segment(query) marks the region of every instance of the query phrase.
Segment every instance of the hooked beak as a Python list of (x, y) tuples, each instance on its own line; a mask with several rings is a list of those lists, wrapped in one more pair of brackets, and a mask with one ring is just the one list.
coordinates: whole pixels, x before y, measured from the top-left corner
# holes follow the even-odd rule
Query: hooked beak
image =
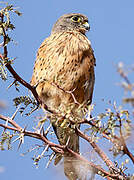
[(83, 24), (84, 28), (88, 31), (90, 30), (90, 27), (88, 22), (84, 22)]

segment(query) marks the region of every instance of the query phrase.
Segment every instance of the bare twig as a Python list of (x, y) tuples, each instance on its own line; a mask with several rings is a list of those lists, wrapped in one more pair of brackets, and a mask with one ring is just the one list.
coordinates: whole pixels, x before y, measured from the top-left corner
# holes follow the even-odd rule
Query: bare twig
[(70, 94), (71, 95), (73, 99), (75, 104), (80, 105), (80, 104), (76, 99), (73, 93), (76, 89), (75, 87), (72, 91), (69, 91), (65, 90), (55, 83), (51, 83), (51, 84), (59, 89), (65, 93)]
[(81, 131), (77, 128), (76, 131), (77, 134), (84, 139), (90, 143), (90, 144), (93, 148), (98, 154), (101, 158), (106, 164), (109, 168), (114, 168), (114, 164), (112, 162), (107, 156), (99, 147), (95, 142), (93, 142), (92, 138), (88, 136)]
[(122, 132), (122, 124), (120, 115), (117, 111), (117, 116), (119, 120), (120, 128), (120, 138), (118, 138), (118, 142), (120, 142), (123, 148), (123, 150), (122, 150), (124, 154), (128, 155), (129, 158), (130, 156), (130, 158), (134, 164), (134, 156), (133, 155), (129, 150), (127, 146), (124, 138)]
[(120, 75), (126, 82), (128, 85), (131, 85), (131, 83), (128, 78), (125, 72), (123, 71), (122, 64), (121, 65), (119, 64), (117, 68), (117, 71)]

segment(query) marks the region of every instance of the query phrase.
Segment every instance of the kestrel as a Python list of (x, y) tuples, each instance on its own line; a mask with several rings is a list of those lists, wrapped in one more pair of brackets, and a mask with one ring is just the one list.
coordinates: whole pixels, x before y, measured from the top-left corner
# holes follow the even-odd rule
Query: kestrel
[[(91, 45), (85, 34), (90, 28), (88, 21), (88, 18), (84, 15), (77, 13), (73, 13), (71, 14), (66, 14), (60, 17), (54, 25), (51, 32), (51, 35), (47, 38), (43, 42), (38, 50), (37, 57), (35, 62), (33, 76), (32, 75), (31, 85), (36, 87), (36, 90), (39, 96), (43, 103), (47, 105), (49, 109), (53, 110), (59, 113), (70, 114), (76, 122), (83, 116), (78, 110), (81, 105), (86, 104), (91, 104), (95, 78), (94, 71), (95, 59)], [(55, 118), (50, 118), (53, 128), (58, 139), (61, 145), (66, 145), (68, 142), (68, 147), (79, 154), (79, 139), (74, 129), (74, 125), (69, 124), (68, 126), (61, 123), (61, 120), (58, 116), (56, 120)], [(64, 158), (64, 172), (67, 177), (71, 180), (75, 180), (78, 178), (78, 174), (75, 169), (75, 163), (73, 163), (73, 157), (67, 153), (65, 153)]]

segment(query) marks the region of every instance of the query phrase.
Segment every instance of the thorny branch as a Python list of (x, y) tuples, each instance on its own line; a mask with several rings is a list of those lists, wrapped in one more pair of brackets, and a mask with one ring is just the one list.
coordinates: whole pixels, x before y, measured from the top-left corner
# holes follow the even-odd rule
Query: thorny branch
[[(37, 93), (35, 87), (32, 86), (20, 77), (13, 68), (10, 63), (7, 62), (5, 65), (9, 71), (13, 76), (15, 80), (16, 81), (17, 81), (25, 87), (30, 90), (37, 101), (38, 104), (42, 105), (42, 102)], [(5, 31), (5, 27), (4, 29), (3, 25), (1, 25), (1, 27), (3, 31), (3, 35), (4, 43), (3, 42), (4, 51), (3, 55), (1, 54), (0, 53), (0, 58), (3, 60), (7, 60), (8, 58), (8, 52), (6, 42), (7, 36)], [(46, 104), (43, 104), (43, 108), (52, 113), (55, 113), (50, 110), (49, 109)], [(1, 12), (0, 14), (2, 24), (4, 22), (4, 16)]]
[[(118, 142), (119, 144), (120, 142), (123, 148), (122, 150), (124, 154), (128, 155), (128, 156), (132, 161), (134, 164), (134, 156), (129, 150), (127, 146), (123, 137), (123, 135), (120, 136), (122, 137), (119, 137), (115, 135), (113, 137), (109, 137), (109, 132), (102, 131), (102, 128), (101, 127), (97, 127), (96, 125), (92, 120), (91, 118), (91, 121), (89, 121), (86, 119), (80, 122), (83, 123), (81, 124), (86, 123), (92, 126), (93, 127), (94, 127), (99, 130), (102, 134), (102, 136), (110, 141), (114, 144), (116, 144)], [(117, 114), (118, 118), (120, 118), (118, 112)], [(102, 153), (101, 155), (105, 157)], [(107, 161), (106, 163), (108, 163)]]
[(121, 144), (123, 148), (123, 153), (129, 156), (133, 163), (134, 163), (134, 156), (133, 155), (129, 150), (126, 144), (125, 140), (123, 136), (122, 129), (122, 124), (120, 115), (117, 111), (117, 116), (119, 120), (120, 126), (120, 135), (119, 139), (116, 135), (115, 137)]
[[(84, 166), (88, 167), (91, 171), (92, 168), (97, 174), (103, 174), (103, 176), (108, 177), (119, 180), (124, 179), (122, 180), (126, 180), (126, 177), (118, 174), (119, 173), (110, 173), (106, 171), (102, 168), (100, 166), (96, 165), (93, 163), (87, 160), (83, 157), (77, 153), (73, 151), (66, 146), (61, 146), (63, 145), (56, 144), (48, 140), (44, 133), (43, 134), (35, 132), (27, 131), (27, 130), (20, 127), (15, 121), (8, 117), (6, 117), (2, 115), (0, 115), (0, 119), (5, 121), (12, 125), (12, 126), (7, 125), (3, 124), (0, 124), (0, 127), (4, 127), (2, 128), (12, 130), (19, 132), (21, 134), (23, 133), (24, 136), (27, 136), (38, 139), (44, 142), (44, 144), (51, 148), (54, 152), (63, 154), (67, 151), (73, 155), (77, 160), (80, 160), (83, 165)], [(90, 137), (86, 136), (79, 130), (77, 130), (79, 135), (84, 138), (89, 142), (88, 137), (90, 140)], [(109, 162), (109, 167), (111, 164), (111, 162)]]
[[(123, 137), (124, 136), (118, 137), (115, 135), (112, 137), (109, 136), (109, 132), (102, 131), (103, 128), (101, 127), (96, 126), (96, 125), (93, 120), (95, 119), (93, 118), (89, 119), (91, 120), (84, 119), (77, 123), (80, 124), (88, 124), (92, 126), (93, 127), (94, 127), (102, 133), (102, 136), (110, 141), (114, 144), (118, 142), (118, 143), (122, 143), (123, 150), (122, 150), (124, 154), (128, 155), (128, 156), (132, 161), (134, 164), (134, 156), (129, 150), (127, 146)], [(104, 152), (100, 152), (99, 149), (99, 147), (97, 147), (97, 151), (95, 150), (98, 154), (104, 161), (107, 165), (108, 166), (110, 165), (108, 165), (110, 161), (107, 157), (105, 158), (104, 159), (105, 155), (105, 153)], [(86, 140), (90, 143), (93, 148), (94, 148), (94, 141), (92, 144), (92, 139), (89, 139), (88, 137), (88, 141), (87, 138), (86, 136), (83, 132), (82, 134), (78, 132), (80, 131), (78, 129), (77, 132), (80, 135), (78, 136), (84, 137), (85, 141)], [(71, 120), (69, 121), (73, 124), (75, 124), (75, 122)], [(111, 168), (113, 166), (112, 161), (110, 164)], [(117, 114), (118, 118), (120, 118), (118, 112)]]

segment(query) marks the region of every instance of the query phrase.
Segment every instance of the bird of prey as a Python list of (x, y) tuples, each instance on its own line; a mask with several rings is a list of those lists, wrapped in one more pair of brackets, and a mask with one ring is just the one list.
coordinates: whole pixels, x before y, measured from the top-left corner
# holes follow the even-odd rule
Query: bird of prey
[[(58, 112), (60, 114), (71, 116), (76, 124), (82, 118), (83, 114), (79, 109), (84, 104), (91, 104), (93, 92), (95, 77), (94, 73), (95, 59), (91, 44), (85, 34), (90, 28), (88, 21), (88, 19), (85, 15), (78, 13), (69, 13), (71, 14), (66, 14), (60, 17), (54, 25), (51, 32), (51, 35), (47, 38), (43, 42), (38, 50), (31, 82), (31, 85), (36, 87), (36, 90), (42, 102), (47, 105), (50, 110)], [(63, 145), (67, 144), (70, 149), (78, 153), (79, 153), (79, 138), (75, 131), (74, 125), (70, 123), (63, 123), (63, 119), (59, 116), (55, 117), (50, 118), (53, 128), (60, 144)], [(64, 172), (69, 180), (75, 180), (79, 178), (78, 173), (75, 167), (75, 160), (70, 154), (66, 153), (64, 155)], [(68, 120), (67, 116), (63, 116)], [(79, 128), (79, 125), (76, 126)]]

